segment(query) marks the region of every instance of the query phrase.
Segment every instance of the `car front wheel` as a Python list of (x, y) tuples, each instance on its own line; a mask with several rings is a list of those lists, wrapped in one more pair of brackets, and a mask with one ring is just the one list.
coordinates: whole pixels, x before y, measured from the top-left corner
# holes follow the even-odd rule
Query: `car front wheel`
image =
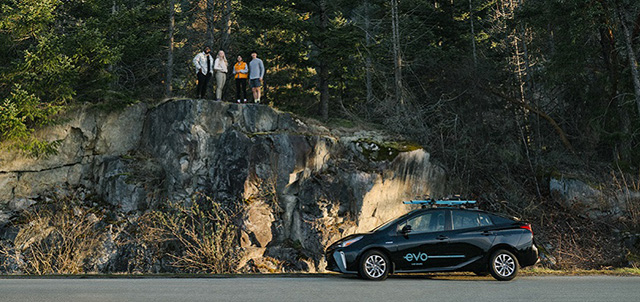
[(365, 279), (377, 281), (381, 281), (387, 278), (389, 273), (391, 264), (386, 255), (381, 252), (374, 250), (366, 252), (362, 257), (361, 262), (359, 268), (359, 272), (361, 276)]
[(504, 250), (499, 250), (494, 253), (490, 259), (489, 266), (489, 270), (492, 276), (496, 279), (500, 281), (507, 281), (511, 280), (516, 277), (519, 269), (519, 264), (517, 259), (511, 252)]

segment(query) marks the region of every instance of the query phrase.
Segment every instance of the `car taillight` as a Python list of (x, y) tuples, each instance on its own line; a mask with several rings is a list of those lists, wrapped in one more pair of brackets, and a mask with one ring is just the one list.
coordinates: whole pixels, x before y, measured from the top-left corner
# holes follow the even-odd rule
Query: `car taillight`
[(526, 224), (519, 227), (522, 229), (524, 229), (529, 230), (533, 235), (533, 232), (530, 224)]

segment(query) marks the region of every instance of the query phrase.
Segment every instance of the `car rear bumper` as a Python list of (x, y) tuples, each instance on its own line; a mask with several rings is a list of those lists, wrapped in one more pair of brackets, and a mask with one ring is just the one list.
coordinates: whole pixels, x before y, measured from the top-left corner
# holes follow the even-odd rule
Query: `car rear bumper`
[(539, 258), (538, 259), (539, 253), (537, 248), (534, 243), (530, 247), (520, 252), (519, 262), (521, 267), (525, 267), (534, 265), (538, 262)]

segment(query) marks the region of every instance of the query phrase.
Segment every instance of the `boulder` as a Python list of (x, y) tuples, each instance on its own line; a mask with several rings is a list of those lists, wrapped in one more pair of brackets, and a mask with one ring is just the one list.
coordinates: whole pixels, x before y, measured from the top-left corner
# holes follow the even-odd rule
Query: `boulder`
[(265, 247), (270, 243), (273, 238), (272, 229), (271, 231), (272, 225), (275, 219), (271, 210), (271, 207), (262, 201), (256, 201), (249, 205), (246, 209), (242, 225), (242, 236), (243, 246)]
[(605, 188), (601, 190), (578, 179), (561, 177), (562, 178), (551, 178), (549, 185), (551, 195), (560, 201), (566, 206), (593, 219), (599, 219), (605, 217), (610, 217), (618, 220), (632, 209), (628, 207), (640, 199), (640, 192), (636, 192), (628, 190), (614, 190)]

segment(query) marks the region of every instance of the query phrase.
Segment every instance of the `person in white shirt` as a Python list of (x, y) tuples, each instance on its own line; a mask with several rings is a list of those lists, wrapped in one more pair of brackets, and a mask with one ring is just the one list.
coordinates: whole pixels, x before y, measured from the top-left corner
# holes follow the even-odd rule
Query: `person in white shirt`
[(214, 68), (216, 76), (216, 100), (221, 102), (222, 98), (222, 94), (224, 86), (226, 82), (226, 78), (228, 70), (228, 64), (225, 55), (224, 51), (220, 50), (218, 53), (216, 60), (215, 58)]
[(210, 54), (211, 50), (209, 46), (205, 46), (203, 52), (197, 54), (193, 60), (193, 63), (196, 69), (197, 77), (197, 95), (201, 98), (205, 98), (206, 96), (208, 84), (212, 76), (213, 72), (213, 60)]

